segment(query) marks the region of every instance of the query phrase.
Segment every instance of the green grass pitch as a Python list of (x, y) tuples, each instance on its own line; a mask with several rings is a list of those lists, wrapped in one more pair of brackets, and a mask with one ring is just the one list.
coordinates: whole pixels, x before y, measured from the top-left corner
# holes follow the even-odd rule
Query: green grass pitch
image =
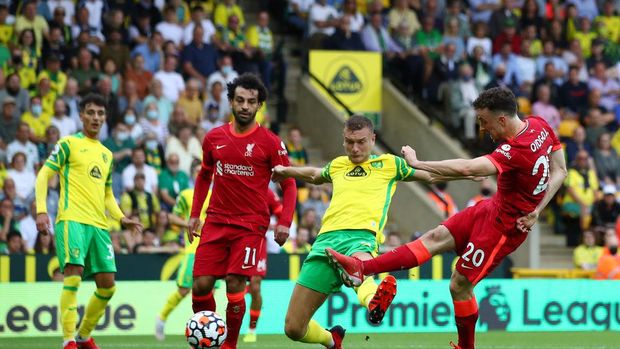
[[(603, 349), (619, 348), (620, 344), (620, 333), (616, 332), (541, 332), (519, 333), (493, 332), (479, 334), (477, 338), (477, 349), (515, 349), (519, 348), (534, 349), (560, 348), (565, 349), (588, 349), (592, 348)], [(360, 334), (348, 334), (345, 339), (344, 348), (350, 349), (365, 348), (381, 348), (398, 349), (402, 348), (449, 349), (448, 341), (456, 339), (456, 334), (448, 333), (434, 334), (422, 333), (413, 334), (371, 334), (366, 341), (366, 335)], [(115, 336), (113, 337), (97, 337), (97, 343), (104, 349), (187, 349), (184, 338), (180, 336), (167, 337), (165, 341), (159, 342), (150, 336)], [(282, 335), (263, 335), (258, 337), (258, 342), (251, 344), (240, 343), (237, 349), (272, 349), (321, 348), (321, 346), (296, 343), (292, 342)], [(0, 348), (7, 349), (48, 349), (61, 348), (60, 338), (52, 337), (0, 339)]]

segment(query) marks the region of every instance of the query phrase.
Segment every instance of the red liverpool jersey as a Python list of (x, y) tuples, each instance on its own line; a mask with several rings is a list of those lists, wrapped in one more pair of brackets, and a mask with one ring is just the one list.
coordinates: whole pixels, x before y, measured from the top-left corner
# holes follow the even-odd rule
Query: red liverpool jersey
[(210, 131), (205, 137), (203, 144), (203, 167), (208, 171), (213, 173), (213, 188), (207, 212), (207, 221), (251, 227), (256, 225), (269, 226), (270, 213), (269, 209), (270, 195), (268, 186), (272, 173), (272, 168), (277, 165), (289, 166), (289, 159), (283, 142), (272, 132), (260, 126), (256, 126), (253, 130), (242, 135), (235, 133), (232, 124), (226, 124)]
[(492, 198), (497, 210), (496, 222), (506, 231), (511, 231), (515, 229), (516, 219), (533, 211), (543, 198), (546, 192), (549, 183), (550, 153), (561, 148), (561, 145), (550, 126), (541, 117), (531, 116), (525, 120), (525, 126), (516, 136), (503, 142), (490, 154), (486, 155), (495, 165), (499, 173), (497, 181), (498, 187), (497, 194)]

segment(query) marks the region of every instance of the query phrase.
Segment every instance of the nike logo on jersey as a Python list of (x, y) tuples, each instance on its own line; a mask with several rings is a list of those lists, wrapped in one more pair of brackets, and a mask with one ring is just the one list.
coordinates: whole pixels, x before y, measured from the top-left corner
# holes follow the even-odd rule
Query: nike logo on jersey
[(216, 145), (216, 150), (218, 150), (222, 148), (226, 147), (226, 145)]
[(473, 267), (468, 266), (463, 263), (461, 265), (462, 268), (467, 269), (473, 270)]
[(242, 265), (241, 267), (243, 270), (252, 268), (255, 266), (251, 265)]

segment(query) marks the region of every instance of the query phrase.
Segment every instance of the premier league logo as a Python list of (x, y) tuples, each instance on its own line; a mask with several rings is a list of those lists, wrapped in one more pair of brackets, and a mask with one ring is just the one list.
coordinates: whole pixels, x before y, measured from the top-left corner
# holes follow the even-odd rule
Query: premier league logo
[(511, 311), (505, 294), (501, 292), (501, 288), (498, 284), (497, 286), (490, 286), (486, 288), (488, 294), (481, 300), (479, 309), (480, 313), (480, 322), (482, 325), (486, 324), (488, 330), (505, 330), (510, 322), (511, 318)]

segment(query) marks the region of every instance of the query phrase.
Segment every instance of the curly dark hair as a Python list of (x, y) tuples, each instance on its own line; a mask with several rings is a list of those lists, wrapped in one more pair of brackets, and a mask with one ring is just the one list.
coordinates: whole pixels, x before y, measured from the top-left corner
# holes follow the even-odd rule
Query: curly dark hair
[(84, 111), (87, 105), (89, 104), (93, 104), (97, 106), (103, 107), (107, 107), (107, 104), (104, 98), (101, 94), (94, 93), (90, 93), (87, 95), (81, 100), (79, 105), (80, 111)]
[(508, 89), (499, 87), (495, 87), (490, 89), (483, 91), (473, 103), (473, 107), (476, 109), (487, 109), (496, 114), (503, 114), (511, 116), (517, 116), (517, 103), (515, 95)]
[(345, 123), (345, 128), (352, 131), (357, 131), (362, 129), (367, 128), (374, 134), (374, 126), (371, 120), (364, 116), (357, 114), (353, 114)]
[(262, 103), (266, 100), (267, 96), (267, 90), (261, 80), (255, 74), (249, 73), (244, 73), (236, 78), (231, 82), (227, 84), (227, 95), (228, 99), (232, 101), (234, 99), (237, 86), (249, 90), (256, 90), (258, 93), (258, 102)]

